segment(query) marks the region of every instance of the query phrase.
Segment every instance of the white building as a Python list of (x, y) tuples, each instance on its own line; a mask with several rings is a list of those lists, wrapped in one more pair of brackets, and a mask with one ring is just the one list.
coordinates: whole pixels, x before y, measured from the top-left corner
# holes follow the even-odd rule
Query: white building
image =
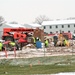
[(20, 24), (15, 24), (5, 23), (2, 25), (0, 25), (0, 31), (3, 31), (3, 28), (15, 28), (22, 27), (26, 27)]
[(56, 32), (60, 33), (60, 30), (64, 32), (70, 32), (75, 33), (75, 20), (58, 20), (56, 21), (45, 21), (42, 23), (43, 29), (44, 27), (44, 32), (48, 33), (48, 34), (52, 33), (56, 33)]

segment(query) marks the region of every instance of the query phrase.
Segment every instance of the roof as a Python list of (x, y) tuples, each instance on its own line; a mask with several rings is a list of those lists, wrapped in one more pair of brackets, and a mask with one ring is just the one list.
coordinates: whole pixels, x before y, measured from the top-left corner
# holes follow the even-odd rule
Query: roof
[(14, 24), (6, 23), (6, 25), (14, 28), (17, 27), (26, 27), (20, 24)]
[(25, 27), (32, 28), (41, 27), (41, 25), (37, 24), (24, 24)]
[(28, 24), (34, 27), (41, 27), (41, 25), (37, 24)]
[(0, 39), (3, 33), (3, 28), (12, 28), (21, 27), (25, 28), (23, 27), (26, 27), (19, 24), (14, 24), (4, 23), (4, 24), (0, 26)]
[(44, 26), (45, 25), (55, 25), (68, 24), (75, 24), (75, 20), (57, 20), (55, 21), (43, 21), (42, 25)]
[(12, 24), (6, 23), (0, 26), (0, 31), (3, 31), (3, 28), (13, 28), (24, 27), (22, 28), (26, 27), (20, 24)]

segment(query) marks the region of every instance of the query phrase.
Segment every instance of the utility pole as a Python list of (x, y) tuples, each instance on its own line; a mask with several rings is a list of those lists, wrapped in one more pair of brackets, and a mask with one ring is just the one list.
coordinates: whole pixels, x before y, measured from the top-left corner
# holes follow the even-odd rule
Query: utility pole
[(44, 52), (44, 58), (45, 56), (45, 49), (44, 38), (44, 29), (42, 25), (42, 31), (41, 36), (42, 40), (40, 41), (42, 41), (42, 45)]

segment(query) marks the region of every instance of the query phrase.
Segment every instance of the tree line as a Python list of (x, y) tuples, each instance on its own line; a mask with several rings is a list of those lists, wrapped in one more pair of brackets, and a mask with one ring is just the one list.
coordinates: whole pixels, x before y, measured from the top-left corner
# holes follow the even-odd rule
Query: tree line
[[(52, 19), (50, 19), (45, 15), (41, 15), (37, 17), (36, 17), (34, 22), (32, 23), (36, 23), (41, 25), (43, 21), (52, 21)], [(4, 22), (5, 24), (5, 20), (3, 16), (0, 16), (0, 27)], [(70, 20), (75, 19), (75, 17), (70, 17), (65, 20)], [(9, 23), (13, 24), (18, 24), (18, 22), (14, 21)], [(61, 19), (57, 19), (55, 20), (59, 20)]]

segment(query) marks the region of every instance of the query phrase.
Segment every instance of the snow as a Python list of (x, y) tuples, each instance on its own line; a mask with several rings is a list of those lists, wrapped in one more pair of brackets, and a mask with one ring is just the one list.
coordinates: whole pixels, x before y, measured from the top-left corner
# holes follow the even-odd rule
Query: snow
[(59, 20), (57, 21), (43, 21), (42, 25), (54, 25), (67, 24), (75, 24), (75, 20)]
[(64, 73), (52, 74), (50, 75), (75, 75), (75, 72), (68, 72)]
[(5, 24), (14, 28), (17, 27), (26, 27), (20, 24), (11, 24), (7, 23)]
[(35, 24), (31, 23), (32, 24), (26, 24), (22, 25), (25, 26), (27, 28), (33, 28), (34, 29), (38, 27), (38, 28), (42, 28), (42, 26), (36, 23)]
[(37, 24), (29, 24), (30, 26), (35, 27), (41, 27), (41, 25)]

